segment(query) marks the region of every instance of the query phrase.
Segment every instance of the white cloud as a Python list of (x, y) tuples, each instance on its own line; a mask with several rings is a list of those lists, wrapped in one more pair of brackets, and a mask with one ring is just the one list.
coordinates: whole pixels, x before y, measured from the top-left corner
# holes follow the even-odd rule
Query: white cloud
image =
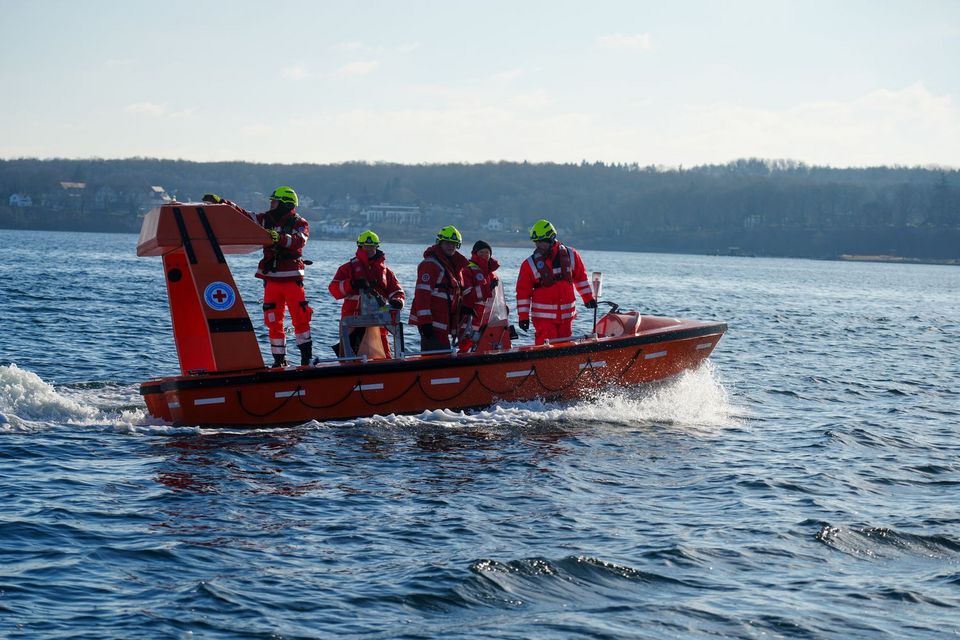
[(363, 53), (375, 55), (394, 54), (408, 54), (420, 49), (422, 45), (419, 41), (414, 41), (393, 45), (368, 45), (359, 41), (351, 41), (334, 44), (330, 47), (334, 50), (343, 53), (352, 54)]
[(352, 41), (348, 42), (343, 42), (332, 45), (332, 49), (343, 52), (354, 52), (359, 50), (363, 48), (363, 43), (358, 41)]
[(109, 68), (118, 68), (131, 67), (136, 64), (136, 60), (132, 58), (112, 58), (106, 60), (104, 64)]
[(141, 115), (153, 117), (162, 117), (166, 112), (166, 106), (150, 102), (139, 102), (127, 105), (124, 109), (126, 112)]
[(282, 70), (282, 76), (284, 79), (299, 80), (306, 78), (308, 75), (306, 68), (302, 65), (297, 65), (295, 66), (287, 67)]
[(674, 144), (694, 157), (710, 150), (726, 150), (726, 158), (752, 156), (771, 158), (792, 158), (812, 163), (840, 165), (921, 164), (937, 163), (957, 165), (960, 159), (956, 150), (960, 148), (960, 108), (949, 95), (935, 96), (920, 82), (898, 90), (881, 89), (848, 101), (822, 101), (799, 104), (785, 109), (762, 109), (723, 104), (690, 107), (679, 117), (677, 129), (684, 132), (674, 138)]
[(339, 77), (353, 77), (367, 75), (376, 71), (380, 65), (379, 61), (373, 60), (371, 61), (357, 61), (349, 63), (339, 68), (334, 74)]
[(642, 51), (648, 51), (653, 49), (653, 42), (650, 33), (630, 34), (625, 34), (617, 33), (601, 36), (596, 39), (596, 45), (601, 48), (606, 49), (637, 52)]
[(522, 68), (515, 68), (496, 73), (490, 76), (491, 80), (496, 82), (507, 83), (517, 79), (526, 74)]
[(268, 124), (262, 123), (251, 123), (240, 126), (239, 130), (240, 134), (257, 137), (262, 137), (272, 135), (274, 132), (274, 128)]

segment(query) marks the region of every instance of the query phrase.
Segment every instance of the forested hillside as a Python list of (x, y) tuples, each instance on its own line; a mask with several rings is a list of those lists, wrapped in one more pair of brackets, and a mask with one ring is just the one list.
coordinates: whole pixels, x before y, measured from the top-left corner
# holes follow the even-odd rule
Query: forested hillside
[(630, 165), (509, 163), (417, 165), (351, 163), (332, 165), (271, 165), (236, 162), (209, 163), (135, 158), (122, 160), (0, 160), (0, 227), (135, 231), (144, 212), (165, 199), (196, 200), (205, 192), (214, 192), (261, 211), (272, 188), (290, 184), (302, 197), (301, 213), (324, 228), (363, 226), (363, 208), (380, 203), (420, 207), (420, 229), (398, 228), (394, 237), (422, 238), (438, 224), (456, 224), (468, 231), (485, 232), (503, 242), (522, 241), (526, 228), (539, 217), (549, 217), (571, 242), (585, 247), (661, 251), (833, 257), (842, 254), (892, 255), (922, 259), (960, 259), (960, 171), (934, 168), (879, 167), (843, 169), (810, 166), (788, 161), (739, 160), (728, 164), (668, 169)]

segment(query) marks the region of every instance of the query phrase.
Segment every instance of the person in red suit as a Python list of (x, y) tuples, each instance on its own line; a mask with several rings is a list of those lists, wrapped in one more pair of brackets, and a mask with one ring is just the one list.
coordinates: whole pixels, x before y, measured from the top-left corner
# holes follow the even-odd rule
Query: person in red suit
[(424, 251), (424, 259), (418, 266), (418, 278), (409, 323), (416, 326), (421, 336), (421, 347), (422, 351), (449, 349), (451, 345), (451, 336), (456, 336), (461, 316), (461, 293), (463, 286), (461, 274), (468, 263), (467, 259), (456, 250), (461, 246), (462, 236), (454, 226), (446, 226), (437, 234), (436, 243)]
[(593, 309), (597, 307), (582, 259), (576, 250), (559, 243), (555, 227), (547, 220), (541, 218), (531, 229), (530, 237), (536, 246), (534, 253), (522, 263), (516, 288), (517, 306), (520, 328), (525, 331), (529, 329), (531, 318), (534, 326), (536, 345), (544, 344), (545, 340), (571, 336), (573, 320), (576, 316), (576, 292), (578, 292), (587, 308)]
[[(341, 311), (341, 318), (360, 314), (360, 296), (363, 291), (373, 292), (384, 300), (391, 309), (399, 310), (403, 308), (405, 300), (405, 294), (393, 271), (385, 265), (385, 254), (379, 249), (380, 237), (371, 230), (367, 230), (358, 235), (356, 255), (339, 267), (328, 287), (329, 291), (337, 300), (344, 300)], [(353, 352), (357, 353), (367, 328), (360, 327), (353, 329), (350, 335), (350, 341)], [(385, 328), (379, 327), (385, 354), (390, 354)], [(344, 355), (338, 344), (337, 349), (338, 355)]]
[(285, 308), (289, 311), (301, 357), (301, 366), (310, 365), (312, 356), (312, 339), (310, 325), (313, 312), (307, 301), (304, 287), (305, 263), (303, 259), (303, 251), (309, 236), (309, 223), (295, 212), (299, 201), (296, 192), (288, 186), (276, 187), (270, 197), (270, 210), (264, 213), (252, 213), (214, 194), (205, 194), (202, 201), (220, 204), (228, 204), (251, 218), (267, 229), (273, 241), (272, 245), (265, 247), (255, 276), (264, 281), (263, 311), (275, 367), (286, 367), (286, 337), (284, 329)]
[(478, 335), (483, 325), (485, 308), (488, 302), (493, 296), (494, 289), (500, 286), (500, 280), (495, 272), (500, 266), (498, 261), (492, 257), (492, 247), (483, 240), (479, 240), (473, 245), (470, 261), (462, 274), (462, 278), (464, 285), (462, 309), (470, 309), (469, 317), (468, 336), (460, 340), (460, 351), (467, 351), (473, 346), (474, 336)]

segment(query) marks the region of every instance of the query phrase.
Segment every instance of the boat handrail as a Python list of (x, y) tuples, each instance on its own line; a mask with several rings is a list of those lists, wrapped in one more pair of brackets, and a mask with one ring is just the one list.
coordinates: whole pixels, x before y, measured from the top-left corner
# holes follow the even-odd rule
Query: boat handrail
[(451, 347), (452, 348), (443, 349), (420, 351), (406, 351), (402, 352), (401, 357), (404, 358), (411, 356), (424, 355), (439, 355), (437, 354), (453, 355), (457, 355), (457, 348)]
[(370, 358), (365, 354), (360, 354), (362, 355), (343, 357), (339, 357), (327, 359), (315, 359), (313, 363), (315, 365), (320, 364), (344, 362), (351, 362), (358, 361), (365, 362)]

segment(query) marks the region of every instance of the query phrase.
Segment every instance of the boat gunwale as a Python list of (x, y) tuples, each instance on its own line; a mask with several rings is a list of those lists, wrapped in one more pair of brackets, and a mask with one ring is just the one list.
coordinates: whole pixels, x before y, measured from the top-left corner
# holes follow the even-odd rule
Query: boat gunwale
[(674, 329), (658, 328), (647, 334), (594, 340), (572, 344), (530, 349), (513, 349), (499, 352), (447, 357), (426, 357), (414, 360), (394, 359), (306, 368), (302, 367), (279, 370), (271, 368), (246, 372), (216, 372), (199, 376), (180, 376), (141, 382), (140, 394), (144, 396), (172, 391), (181, 391), (214, 387), (319, 379), (352, 375), (370, 375), (420, 371), (456, 367), (466, 367), (484, 364), (495, 365), (539, 360), (585, 353), (600, 353), (616, 349), (688, 339), (725, 333), (728, 327), (726, 323), (708, 323), (700, 321), (686, 321), (698, 324)]

